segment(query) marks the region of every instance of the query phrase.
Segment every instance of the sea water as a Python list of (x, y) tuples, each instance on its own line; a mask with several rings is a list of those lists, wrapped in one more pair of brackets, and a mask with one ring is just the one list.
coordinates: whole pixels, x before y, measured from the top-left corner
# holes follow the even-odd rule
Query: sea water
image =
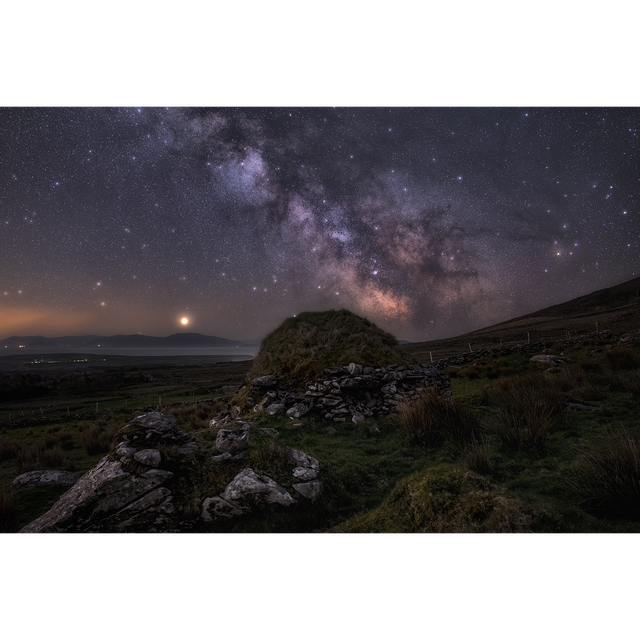
[(231, 361), (252, 359), (258, 354), (259, 346), (249, 347), (210, 347), (188, 348), (112, 348), (90, 347), (47, 348), (38, 348), (34, 349), (24, 348), (0, 348), (0, 356), (21, 355), (37, 355), (74, 353), (119, 356), (164, 356), (214, 356), (222, 361)]

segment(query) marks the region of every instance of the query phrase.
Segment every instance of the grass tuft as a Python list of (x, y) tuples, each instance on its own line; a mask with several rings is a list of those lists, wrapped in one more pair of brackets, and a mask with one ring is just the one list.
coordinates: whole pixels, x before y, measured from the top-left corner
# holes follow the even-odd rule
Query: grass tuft
[(569, 473), (566, 480), (573, 493), (577, 495), (583, 508), (600, 517), (626, 518), (640, 522), (640, 441), (629, 436), (625, 430), (615, 432), (608, 431), (602, 439), (589, 442), (583, 442), (578, 446), (579, 456), (576, 468)]
[(19, 512), (18, 507), (12, 494), (8, 491), (3, 489), (4, 490), (0, 490), (0, 533), (10, 533), (18, 531), (18, 524)]
[(463, 443), (471, 439), (478, 428), (479, 424), (474, 412), (468, 408), (457, 404), (432, 391), (426, 390), (413, 403), (400, 405), (398, 415), (395, 420), (398, 430), (405, 435), (411, 443), (423, 446), (433, 446), (449, 440), (458, 443)]
[(497, 407), (497, 412), (486, 420), (486, 430), (512, 451), (531, 450), (540, 450), (544, 448), (547, 437), (552, 428), (554, 420), (560, 416), (566, 403), (566, 398), (554, 379), (539, 372), (531, 372), (526, 374), (508, 378), (497, 383), (489, 395)]

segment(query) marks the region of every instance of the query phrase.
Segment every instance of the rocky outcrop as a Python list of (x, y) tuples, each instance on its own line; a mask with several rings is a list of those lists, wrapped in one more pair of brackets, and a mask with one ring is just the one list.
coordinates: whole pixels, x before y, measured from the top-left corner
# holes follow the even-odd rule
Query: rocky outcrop
[[(176, 427), (175, 415), (153, 412), (138, 417), (126, 424), (116, 435), (110, 451), (95, 467), (78, 479), (78, 475), (55, 471), (30, 472), (16, 478), (15, 486), (28, 486), (50, 482), (75, 482), (46, 513), (22, 529), (24, 533), (47, 532), (171, 532), (209, 530), (209, 523), (244, 515), (267, 508), (285, 508), (317, 499), (323, 488), (319, 478), (320, 462), (314, 458), (296, 449), (281, 449), (291, 469), (290, 480), (277, 482), (267, 475), (247, 467), (237, 474), (238, 466), (232, 466), (224, 489), (217, 495), (205, 498), (202, 509), (182, 520), (185, 503), (176, 503), (177, 496), (184, 495), (185, 489), (200, 482), (197, 463), (226, 465), (228, 460), (236, 461), (245, 456), (252, 425), (238, 420), (232, 429), (219, 429), (215, 446), (219, 453), (205, 461), (212, 446), (203, 442), (199, 445), (192, 436)], [(279, 436), (277, 430), (263, 427), (263, 432), (271, 438)], [(181, 487), (182, 494), (173, 487)]]
[[(286, 488), (264, 474), (259, 475), (252, 468), (245, 468), (229, 483), (220, 495), (204, 499), (201, 517), (206, 522), (228, 519), (265, 508), (271, 505), (278, 505), (282, 507), (288, 507), (297, 503)], [(306, 499), (313, 502), (320, 496), (323, 490), (322, 482), (318, 478), (320, 464), (318, 460), (299, 450), (288, 448), (286, 452), (287, 461), (292, 467), (292, 478), (291, 488)]]
[(175, 513), (171, 484), (174, 473), (162, 467), (169, 449), (180, 458), (187, 461), (198, 445), (190, 435), (177, 429), (174, 415), (154, 412), (137, 417), (118, 432), (112, 452), (101, 460), (98, 465), (82, 476), (54, 505), (49, 511), (22, 529), (22, 532), (120, 532), (131, 531), (148, 532), (173, 530)]
[[(290, 418), (296, 419), (308, 413), (320, 414), (324, 419), (343, 422), (348, 419), (356, 423), (373, 416), (388, 414), (394, 411), (399, 404), (411, 400), (427, 389), (451, 398), (450, 382), (446, 375), (434, 367), (426, 365), (392, 365), (382, 368), (365, 367), (360, 364), (352, 363), (347, 367), (336, 367), (325, 369), (321, 377), (297, 391), (269, 389), (264, 396), (253, 408), (254, 412), (265, 411), (269, 416), (285, 411)], [(251, 384), (252, 392), (261, 387), (254, 385), (255, 379)], [(277, 381), (270, 380), (270, 386), (277, 386)]]

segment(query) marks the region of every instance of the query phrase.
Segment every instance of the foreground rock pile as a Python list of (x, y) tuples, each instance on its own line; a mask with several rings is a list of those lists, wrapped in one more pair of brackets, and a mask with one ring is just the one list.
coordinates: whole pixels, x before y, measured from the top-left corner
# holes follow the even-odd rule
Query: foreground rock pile
[(426, 365), (392, 365), (382, 368), (364, 367), (353, 362), (347, 367), (335, 367), (324, 369), (322, 376), (299, 391), (278, 390), (278, 378), (268, 375), (254, 379), (251, 384), (251, 393), (264, 396), (254, 407), (254, 411), (264, 411), (271, 415), (284, 412), (291, 418), (296, 419), (310, 412), (320, 414), (324, 419), (343, 422), (349, 419), (356, 423), (373, 416), (390, 414), (401, 403), (409, 401), (427, 388), (451, 399), (450, 381), (446, 375), (434, 367)]
[[(260, 474), (248, 467), (236, 474), (221, 493), (203, 498), (201, 513), (191, 519), (182, 520), (175, 490), (176, 482), (191, 483), (190, 471), (199, 465), (227, 465), (229, 460), (239, 460), (244, 457), (248, 446), (251, 424), (239, 420), (232, 429), (219, 429), (216, 441), (216, 455), (211, 455), (205, 443), (198, 444), (191, 435), (177, 428), (174, 414), (154, 412), (139, 416), (128, 423), (117, 433), (110, 453), (82, 477), (61, 472), (37, 471), (16, 478), (16, 486), (55, 482), (73, 484), (47, 512), (22, 529), (24, 533), (47, 532), (179, 532), (206, 529), (208, 523), (229, 519), (273, 506), (280, 508), (316, 500), (324, 488), (319, 478), (320, 461), (296, 449), (282, 448), (291, 471), (290, 480), (284, 487), (264, 473)], [(263, 429), (266, 435), (278, 437), (275, 429)], [(231, 479), (233, 466), (227, 468)]]

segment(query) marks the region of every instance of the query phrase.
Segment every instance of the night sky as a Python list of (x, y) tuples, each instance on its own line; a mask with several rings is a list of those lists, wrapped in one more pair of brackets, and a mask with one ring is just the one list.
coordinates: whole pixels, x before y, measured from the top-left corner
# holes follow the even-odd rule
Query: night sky
[(365, 316), (400, 339), (422, 341), (461, 334), (631, 279), (640, 273), (640, 109), (634, 108), (29, 108), (0, 108), (0, 339), (12, 335), (142, 334), (163, 336), (184, 330), (235, 339), (261, 338), (288, 317), (299, 312), (343, 308)]

